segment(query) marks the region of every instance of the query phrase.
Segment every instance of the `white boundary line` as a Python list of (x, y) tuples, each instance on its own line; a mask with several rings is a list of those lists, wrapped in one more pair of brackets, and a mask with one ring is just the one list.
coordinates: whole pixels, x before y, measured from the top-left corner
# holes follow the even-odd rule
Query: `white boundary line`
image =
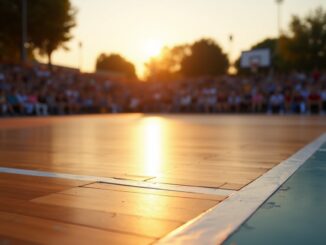
[(195, 187), (191, 186), (187, 186), (167, 184), (154, 183), (143, 181), (139, 181), (120, 179), (105, 177), (93, 176), (77, 175), (65, 173), (50, 172), (46, 171), (30, 170), (14, 168), (0, 167), (0, 173), (4, 173), (24, 175), (44, 177), (54, 178), (58, 178), (76, 180), (109, 183), (107, 184), (115, 184), (136, 187), (157, 189), (171, 191), (187, 192), (203, 194), (218, 195), (228, 196), (232, 195), (235, 191), (215, 188)]
[(272, 195), (313, 153), (315, 153), (326, 140), (326, 134), (324, 134), (308, 145), (307, 145), (289, 158), (278, 165), (253, 182), (234, 194), (224, 201), (201, 215), (185, 224), (161, 239), (156, 243), (161, 245), (170, 244), (188, 244), (186, 245), (197, 244), (214, 245), (223, 243), (230, 235), (262, 205), (264, 201)]

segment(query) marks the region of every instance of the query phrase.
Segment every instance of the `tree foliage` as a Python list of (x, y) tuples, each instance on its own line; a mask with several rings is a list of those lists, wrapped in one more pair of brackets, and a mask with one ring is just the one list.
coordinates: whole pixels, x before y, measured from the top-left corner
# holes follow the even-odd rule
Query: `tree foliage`
[(307, 70), (311, 70), (315, 68), (326, 68), (326, 12), (320, 7), (303, 18), (294, 15), (290, 24), (290, 33), (282, 38), (280, 41), (280, 52), (284, 59), (289, 65), (293, 69)]
[(105, 71), (123, 74), (129, 78), (136, 78), (135, 68), (133, 64), (118, 54), (112, 54), (108, 55), (103, 53), (98, 56), (98, 57), (96, 61), (96, 71)]
[[(252, 46), (251, 50), (255, 49), (266, 48), (270, 49), (272, 57), (272, 64), (273, 68), (279, 71), (289, 71), (294, 69), (304, 71), (311, 71), (314, 69), (324, 69), (326, 66), (326, 13), (323, 8), (319, 7), (301, 19), (299, 16), (293, 16), (289, 26), (289, 31), (278, 39), (268, 38)], [(239, 72), (244, 72), (240, 67), (240, 57), (236, 63)]]
[(164, 48), (159, 56), (151, 58), (149, 62), (146, 65), (148, 76), (147, 75), (148, 80), (174, 80), (180, 77), (182, 77), (216, 76), (217, 75), (225, 74), (228, 68), (229, 63), (226, 55), (222, 51), (222, 50), (214, 40), (210, 39), (202, 39), (190, 45), (188, 44), (180, 45), (170, 48)]
[(220, 47), (214, 40), (210, 39), (203, 39), (196, 42), (191, 46), (190, 50), (190, 54), (183, 59), (181, 63), (181, 73), (188, 77), (208, 76), (212, 76), (221, 75), (226, 73), (229, 65), (228, 57), (222, 51)]
[(64, 44), (72, 38), (70, 31), (75, 25), (75, 20), (76, 10), (72, 6), (69, 0), (57, 0), (53, 1), (35, 0), (30, 1), (28, 6), (29, 14), (28, 22), (30, 39), (31, 42), (37, 49), (41, 55), (46, 55), (48, 58), (50, 64), (51, 62), (51, 56), (54, 51), (59, 48), (68, 49)]
[(0, 3), (0, 61), (15, 61), (19, 60), (21, 36), (20, 31), (21, 29), (20, 25), (21, 21), (20, 14), (20, 8), (18, 0), (1, 0)]
[[(76, 12), (69, 0), (57, 0), (53, 1), (41, 0), (27, 0), (27, 31), (29, 47), (30, 51), (38, 50), (41, 55), (46, 55), (51, 63), (51, 54), (57, 49), (62, 47), (67, 48), (63, 45), (72, 38), (70, 32), (75, 25), (75, 18)], [(5, 60), (10, 59), (16, 62), (18, 61), (19, 57), (21, 42), (21, 0), (0, 0), (0, 59)]]
[(190, 54), (190, 49), (189, 45), (178, 45), (169, 49), (168, 47), (163, 48), (160, 55), (156, 57), (152, 57), (145, 65), (147, 70), (147, 79), (151, 81), (155, 80), (166, 81), (176, 79), (180, 77), (181, 63), (185, 56)]

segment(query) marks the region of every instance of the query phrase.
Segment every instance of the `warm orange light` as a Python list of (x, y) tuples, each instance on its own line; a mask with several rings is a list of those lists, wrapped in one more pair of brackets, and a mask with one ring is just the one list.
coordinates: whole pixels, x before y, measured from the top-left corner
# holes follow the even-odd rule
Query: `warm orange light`
[(146, 118), (143, 122), (143, 133), (144, 143), (143, 147), (144, 151), (144, 159), (145, 169), (146, 175), (153, 176), (158, 176), (161, 171), (162, 159), (163, 155), (162, 153), (163, 149), (162, 128), (162, 120), (159, 118), (152, 117)]
[(237, 70), (235, 66), (233, 65), (231, 65), (228, 70), (228, 74), (233, 75), (235, 75), (237, 72)]
[(163, 48), (163, 44), (160, 40), (150, 39), (151, 40), (147, 40), (144, 46), (145, 57), (146, 56), (148, 58), (154, 57), (160, 55), (162, 48)]

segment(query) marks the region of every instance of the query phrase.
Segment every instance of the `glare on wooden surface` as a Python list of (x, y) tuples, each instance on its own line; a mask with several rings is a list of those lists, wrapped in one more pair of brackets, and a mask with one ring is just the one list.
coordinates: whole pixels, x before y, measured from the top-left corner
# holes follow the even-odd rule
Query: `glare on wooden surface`
[(150, 176), (156, 176), (160, 173), (162, 162), (163, 141), (162, 134), (162, 120), (158, 118), (148, 118), (143, 121), (144, 146), (143, 144), (144, 157), (144, 161), (145, 165), (144, 166), (146, 174)]

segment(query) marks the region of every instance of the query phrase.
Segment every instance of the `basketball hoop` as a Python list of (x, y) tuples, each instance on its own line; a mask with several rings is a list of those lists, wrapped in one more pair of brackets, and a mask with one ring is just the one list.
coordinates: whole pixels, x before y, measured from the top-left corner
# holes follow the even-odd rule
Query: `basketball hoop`
[(260, 67), (260, 61), (259, 57), (252, 57), (250, 60), (250, 67), (252, 72), (255, 73), (257, 72), (259, 67)]

